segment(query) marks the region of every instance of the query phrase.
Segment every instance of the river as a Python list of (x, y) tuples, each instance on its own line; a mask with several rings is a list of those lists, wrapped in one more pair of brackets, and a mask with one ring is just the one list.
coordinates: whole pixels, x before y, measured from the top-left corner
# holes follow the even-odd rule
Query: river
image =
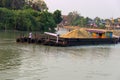
[(25, 44), (20, 43), (16, 43), (15, 38), (21, 33), (17, 32), (5, 32), (1, 31), (0, 34), (0, 80), (120, 80), (120, 44), (110, 45), (86, 46), (66, 47), (56, 47), (46, 46), (35, 44), (31, 44), (23, 43)]

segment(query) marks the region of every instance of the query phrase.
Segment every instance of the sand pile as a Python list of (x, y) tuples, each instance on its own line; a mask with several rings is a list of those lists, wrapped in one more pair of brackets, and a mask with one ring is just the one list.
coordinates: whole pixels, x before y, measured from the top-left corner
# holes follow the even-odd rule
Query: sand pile
[(120, 30), (112, 30), (113, 34), (117, 36), (120, 36)]
[(60, 37), (65, 38), (89, 38), (90, 36), (88, 32), (87, 33), (86, 29), (82, 28), (80, 29), (76, 29), (67, 33), (60, 36)]

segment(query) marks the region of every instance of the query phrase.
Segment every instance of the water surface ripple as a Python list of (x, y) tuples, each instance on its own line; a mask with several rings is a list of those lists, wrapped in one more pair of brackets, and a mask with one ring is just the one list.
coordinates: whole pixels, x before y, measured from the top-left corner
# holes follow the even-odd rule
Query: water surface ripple
[(28, 43), (23, 44), (17, 43), (15, 42), (15, 38), (17, 33), (10, 33), (12, 34), (5, 32), (0, 32), (0, 80), (120, 80), (120, 51), (120, 44), (112, 45), (106, 45), (90, 46), (86, 46), (66, 47), (53, 47), (40, 45), (34, 44), (26, 44)]

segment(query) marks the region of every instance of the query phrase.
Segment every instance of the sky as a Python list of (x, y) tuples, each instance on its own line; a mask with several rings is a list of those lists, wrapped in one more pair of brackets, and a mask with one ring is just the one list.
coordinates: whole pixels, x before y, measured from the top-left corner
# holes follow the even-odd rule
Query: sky
[(62, 14), (65, 15), (66, 15), (70, 12), (77, 11), (81, 16), (93, 18), (98, 17), (106, 19), (107, 17), (107, 19), (112, 18), (116, 18), (120, 17), (120, 7), (119, 3), (120, 5), (120, 0), (45, 0), (46, 3), (48, 7), (50, 12), (53, 12), (58, 9), (59, 10), (61, 10)]

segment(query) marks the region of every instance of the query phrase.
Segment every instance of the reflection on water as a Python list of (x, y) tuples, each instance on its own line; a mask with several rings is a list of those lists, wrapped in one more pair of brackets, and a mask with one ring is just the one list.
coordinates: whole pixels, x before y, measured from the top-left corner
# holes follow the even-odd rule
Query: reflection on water
[(15, 38), (18, 34), (17, 32), (13, 33), (1, 32), (0, 35), (0, 80), (119, 80), (120, 78), (120, 72), (119, 67), (120, 69), (120, 62), (119, 64), (120, 59), (120, 55), (119, 52), (120, 48), (120, 44), (114, 45), (108, 45), (90, 46), (86, 46), (66, 47), (55, 47), (45, 46), (34, 44), (19, 44), (15, 42)]

